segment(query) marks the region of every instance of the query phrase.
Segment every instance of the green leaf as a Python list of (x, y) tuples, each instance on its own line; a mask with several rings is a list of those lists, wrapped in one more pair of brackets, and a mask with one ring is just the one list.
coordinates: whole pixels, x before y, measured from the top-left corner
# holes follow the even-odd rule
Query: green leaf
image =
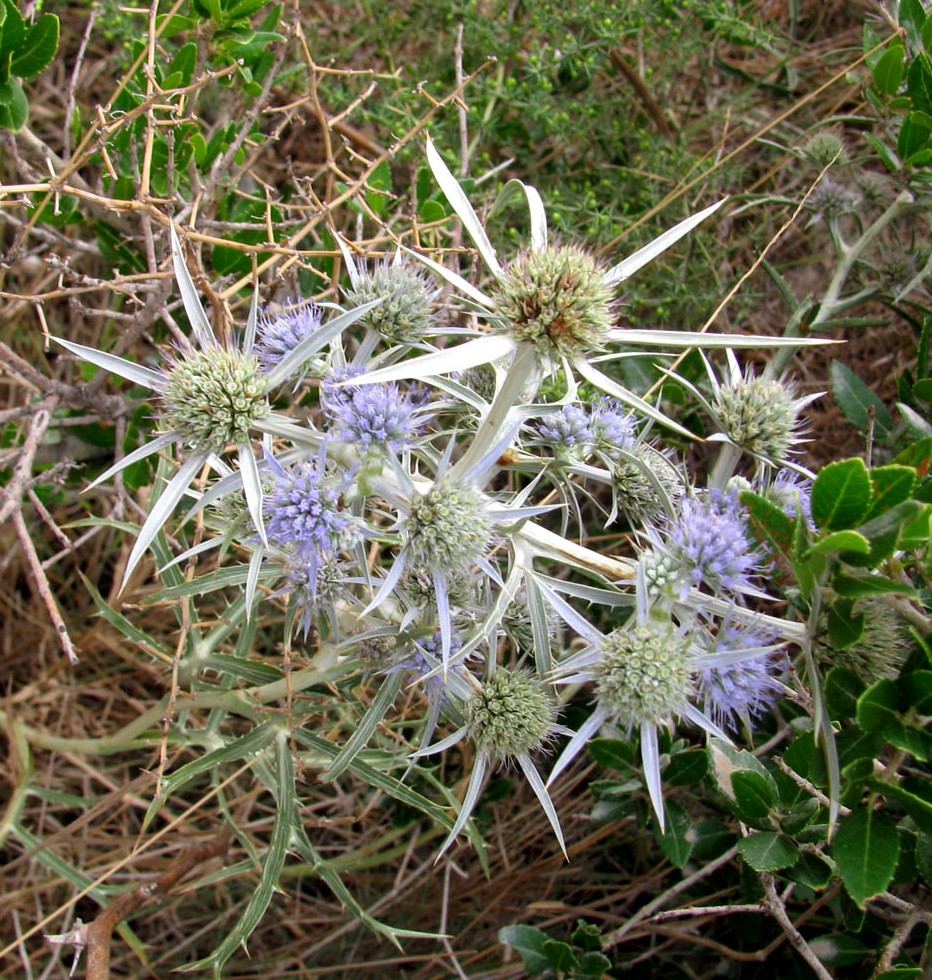
[(817, 937), (809, 943), (810, 947), (822, 963), (831, 966), (841, 966), (861, 964), (870, 956), (871, 952), (870, 948), (857, 938), (846, 934), (834, 934)]
[(898, 594), (914, 597), (918, 595), (917, 591), (912, 587), (902, 582), (894, 581), (878, 575), (850, 576), (839, 573), (832, 578), (832, 586), (838, 595), (849, 598), (858, 598), (881, 595)]
[(633, 752), (630, 743), (618, 739), (604, 738), (596, 738), (589, 741), (587, 746), (589, 753), (596, 762), (608, 768), (623, 772), (633, 768)]
[(924, 477), (929, 471), (932, 460), (932, 435), (914, 441), (896, 456), (893, 463), (913, 467), (920, 477)]
[(899, 26), (905, 28), (907, 37), (911, 50), (920, 51), (922, 43), (922, 35), (926, 20), (926, 14), (921, 0), (900, 0), (898, 11)]
[(183, 79), (182, 84), (186, 85), (190, 83), (196, 65), (197, 55), (197, 45), (194, 41), (183, 44), (171, 61), (169, 68), (169, 74), (179, 73)]
[(809, 549), (804, 558), (816, 555), (823, 555), (842, 552), (849, 552), (866, 555), (870, 553), (870, 543), (862, 534), (852, 530), (843, 530), (830, 533), (815, 542)]
[(821, 527), (831, 530), (839, 530), (856, 527), (868, 510), (871, 500), (871, 486), (868, 471), (863, 461), (859, 457), (830, 463), (821, 469), (812, 486), (811, 497), (812, 519)]
[[(0, 35), (0, 66), (9, 66), (12, 60), (22, 48), (26, 35), (26, 23), (13, 0), (1, 0), (5, 10), (5, 17)], [(0, 75), (0, 80), (4, 80), (9, 77), (9, 71), (4, 75)]]
[(829, 863), (813, 853), (802, 852), (796, 864), (784, 872), (784, 876), (793, 881), (797, 882), (815, 890), (820, 890), (828, 884), (832, 876), (833, 870)]
[(914, 670), (903, 677), (900, 683), (907, 704), (920, 714), (927, 715), (932, 715), (932, 671), (926, 670)]
[(868, 782), (869, 787), (885, 797), (898, 800), (919, 827), (932, 827), (932, 803), (926, 800), (897, 783), (871, 778)]
[(918, 481), (916, 470), (910, 466), (892, 464), (875, 468), (870, 471), (873, 494), (870, 509), (863, 520), (868, 521), (900, 503), (910, 499)]
[(927, 147), (930, 141), (930, 133), (925, 127), (918, 124), (912, 119), (913, 114), (909, 113), (904, 119), (899, 132), (897, 142), (897, 152), (904, 163), (911, 164), (915, 161), (916, 156)]
[(832, 854), (845, 888), (858, 907), (863, 909), (866, 902), (873, 897), (884, 892), (892, 879), (899, 856), (900, 846), (899, 836), (893, 823), (883, 812), (863, 805), (841, 819), (832, 847)]
[(834, 667), (829, 672), (825, 679), (824, 689), (826, 702), (833, 719), (837, 720), (854, 717), (857, 711), (858, 700), (864, 692), (864, 684), (853, 672), (841, 667)]
[(887, 722), (897, 717), (900, 705), (899, 691), (896, 684), (888, 678), (883, 678), (871, 684), (858, 699), (856, 715), (859, 727), (866, 733), (880, 731)]
[(549, 939), (544, 946), (544, 954), (553, 968), (560, 974), (565, 974), (575, 970), (578, 965), (578, 960), (570, 945), (564, 942)]
[(708, 755), (704, 748), (690, 750), (673, 755), (663, 773), (663, 780), (666, 785), (673, 786), (682, 786), (695, 784), (703, 778), (708, 770)]
[(20, 77), (30, 78), (40, 73), (53, 59), (58, 49), (59, 39), (59, 18), (47, 12), (29, 29), (24, 43), (18, 52), (14, 53), (11, 63), (11, 73)]
[(732, 773), (731, 779), (734, 796), (736, 816), (748, 825), (765, 829), (769, 826), (769, 817), (777, 802), (777, 796), (774, 785), (756, 771), (746, 770)]
[(540, 974), (549, 970), (551, 964), (544, 951), (544, 947), (550, 940), (547, 934), (541, 930), (524, 924), (515, 924), (501, 928), (498, 933), (498, 938), (500, 942), (516, 950), (521, 956), (525, 967), (530, 974)]
[(927, 114), (932, 112), (932, 65), (927, 54), (923, 51), (912, 59), (907, 70), (907, 89), (914, 109)]
[(778, 832), (767, 831), (753, 834), (738, 841), (737, 847), (747, 863), (757, 871), (773, 871), (788, 867), (796, 863), (800, 852), (794, 842)]
[(597, 924), (588, 922), (583, 919), (579, 919), (571, 936), (571, 940), (574, 945), (587, 952), (601, 952), (602, 946), (601, 930)]
[(603, 953), (596, 951), (584, 953), (579, 959), (579, 963), (574, 974), (575, 980), (601, 980), (612, 967), (612, 963)]
[(902, 79), (905, 55), (905, 49), (899, 44), (894, 43), (892, 46), (888, 47), (874, 67), (872, 74), (874, 86), (882, 93), (886, 95), (893, 95), (897, 93)]
[(740, 501), (747, 508), (749, 524), (754, 535), (762, 544), (769, 545), (776, 553), (789, 557), (792, 548), (794, 521), (779, 507), (759, 494), (749, 491), (741, 491)]
[(28, 102), (22, 87), (19, 82), (12, 78), (5, 82), (0, 82), (0, 127), (16, 132), (24, 126), (28, 117)]
[(862, 430), (868, 430), (873, 412), (875, 431), (885, 437), (892, 434), (894, 427), (892, 419), (886, 407), (877, 395), (856, 375), (846, 365), (836, 360), (830, 365), (830, 378), (834, 396), (846, 417), (853, 425)]
[(674, 800), (667, 800), (665, 804), (666, 822), (664, 832), (660, 832), (659, 827), (654, 820), (654, 830), (655, 836), (662, 851), (673, 866), (680, 868), (684, 867), (691, 856), (693, 845), (691, 838), (692, 820), (688, 812)]

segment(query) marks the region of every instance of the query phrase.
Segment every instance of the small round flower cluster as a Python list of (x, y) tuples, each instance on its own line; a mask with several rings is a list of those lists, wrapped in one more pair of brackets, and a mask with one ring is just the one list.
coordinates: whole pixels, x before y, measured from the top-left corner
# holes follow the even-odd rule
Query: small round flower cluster
[(693, 692), (694, 665), (688, 640), (677, 636), (671, 625), (646, 624), (617, 630), (607, 635), (601, 643), (601, 658), (593, 670), (598, 700), (628, 730), (644, 723), (664, 723), (674, 714), (681, 713)]
[(221, 453), (230, 443), (241, 444), (248, 441), (249, 427), (268, 413), (269, 407), (258, 361), (234, 349), (213, 346), (205, 349), (188, 352), (172, 364), (160, 389), (164, 410), (164, 420), (167, 427), (177, 432), (182, 442), (198, 452)]
[(556, 706), (553, 698), (533, 675), (524, 671), (498, 668), (467, 703), (467, 729), (481, 750), (498, 759), (506, 759), (526, 754), (541, 747), (548, 741), (556, 715)]
[(303, 558), (315, 558), (320, 555), (331, 555), (340, 545), (344, 536), (353, 524), (351, 515), (340, 507), (340, 493), (325, 482), (316, 462), (299, 463), (287, 470), (275, 464), (276, 479), (266, 503), (266, 531), (270, 542)]
[(286, 301), (282, 309), (274, 313), (264, 311), (258, 315), (255, 351), (259, 362), (264, 371), (269, 371), (307, 337), (316, 332), (320, 326), (322, 318), (322, 310), (315, 303)]
[(415, 571), (423, 569), (451, 574), (466, 571), (483, 557), (491, 540), (492, 524), (481, 494), (470, 484), (451, 482), (442, 482), (434, 485), (426, 494), (415, 496), (410, 505), (410, 514), (405, 518), (403, 526), (406, 533), (410, 567)]
[(739, 447), (756, 456), (761, 456), (780, 462), (787, 458), (797, 438), (797, 407), (788, 386), (773, 379), (750, 376), (721, 387), (716, 394), (713, 404), (713, 409), (728, 437)]
[(330, 383), (321, 387), (321, 403), (330, 424), (330, 432), (338, 439), (355, 444), (363, 453), (395, 453), (409, 444), (426, 421), (424, 414), (418, 414), (423, 398), (420, 393), (402, 393), (396, 384), (347, 385), (341, 386)]
[(710, 592), (735, 594), (754, 590), (753, 579), (761, 568), (762, 554), (752, 545), (743, 516), (737, 493), (712, 490), (704, 497), (685, 498), (680, 503), (678, 516), (672, 526), (663, 550), (681, 568), (680, 599), (692, 587), (706, 587)]
[(420, 341), (430, 328), (432, 307), (436, 292), (431, 287), (423, 269), (408, 262), (386, 260), (376, 265), (372, 270), (357, 273), (356, 281), (344, 294), (349, 307), (357, 307), (378, 300), (383, 301), (364, 315), (361, 322), (390, 343), (414, 344)]
[[(720, 663), (700, 667), (698, 676), (700, 697), (704, 699), (713, 720), (717, 725), (737, 730), (740, 722), (749, 723), (751, 717), (756, 717), (772, 707), (783, 688), (776, 674), (784, 661), (775, 656), (771, 648), (775, 637), (732, 625), (727, 625), (720, 630), (712, 650), (713, 654), (726, 655)], [(757, 649), (761, 652), (733, 662), (727, 662), (727, 655)]]
[(495, 311), (515, 340), (532, 344), (544, 357), (557, 358), (584, 355), (601, 347), (614, 324), (615, 306), (614, 291), (599, 263), (583, 249), (568, 245), (522, 251), (504, 270), (493, 293)]

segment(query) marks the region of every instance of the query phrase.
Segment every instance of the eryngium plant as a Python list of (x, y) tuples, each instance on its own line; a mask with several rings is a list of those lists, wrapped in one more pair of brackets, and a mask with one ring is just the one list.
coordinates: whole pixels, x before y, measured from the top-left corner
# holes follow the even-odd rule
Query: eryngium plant
[[(799, 403), (778, 384), (739, 373), (733, 349), (803, 342), (620, 326), (616, 287), (721, 207), (710, 205), (615, 265), (607, 266), (580, 244), (550, 244), (542, 202), (536, 190), (512, 180), (502, 194), (522, 193), (530, 209), (530, 240), (514, 259), (501, 263), (478, 217), (434, 146), (427, 143), (427, 162), (489, 271), (477, 284), (422, 254), (402, 254), (367, 271), (340, 241), (348, 272), (344, 310), (299, 299), (277, 312), (254, 303), (241, 335), (224, 345), (214, 336), (172, 230), (171, 257), (194, 340), (153, 369), (62, 340), (67, 350), (156, 393), (158, 435), (99, 477), (104, 481), (129, 463), (175, 448), (129, 558), (128, 575), (152, 546), (165, 569), (213, 551), (226, 556), (223, 567), (165, 593), (189, 598), (229, 586), (233, 591), (221, 624), (206, 630), (184, 653), (181, 673), (193, 692), (249, 684), (252, 647), (244, 630), (285, 617), (284, 647), (304, 653), (305, 666), (248, 692), (251, 733), (214, 750), (218, 763), (273, 752), (262, 772), (281, 808), (298, 804), (277, 702), (287, 700), (294, 746), (325, 781), (349, 771), (447, 824), (446, 851), (463, 830), (476, 837), (470, 816), (489, 773), (499, 766), (520, 768), (563, 848), (560, 819), (547, 788), (603, 729), (639, 740), (642, 789), (661, 829), (665, 823), (661, 737), (674, 729), (727, 741), (763, 718), (792, 678), (779, 651), (806, 638), (804, 625), (760, 612), (767, 557), (752, 538), (738, 494), (725, 483), (741, 472), (762, 495), (778, 481), (798, 428)], [(663, 408), (594, 365), (626, 350), (679, 352), (692, 347), (727, 351), (728, 384), (715, 383), (704, 404), (722, 425), (723, 458), (711, 491), (657, 437), (657, 429), (689, 435)], [(472, 764), (450, 791), (464, 801), (452, 816), (404, 782), (463, 741)], [(232, 937), (244, 942), (272, 894), (286, 852), (265, 860), (262, 883)], [(473, 311), (469, 324), (450, 330), (438, 320), (435, 299), (452, 286)], [(572, 732), (561, 724), (561, 697), (585, 684), (588, 718)], [(290, 840), (308, 862), (313, 849), (283, 809), (274, 845)], [(385, 721), (405, 687), (414, 716), (389, 740)], [(598, 551), (580, 545), (606, 521), (626, 528)], [(364, 915), (323, 862), (320, 872), (355, 913)], [(185, 524), (195, 514), (206, 535), (187, 548)], [(346, 703), (334, 694), (366, 684), (371, 697)], [(174, 528), (179, 547), (171, 560), (162, 529)], [(580, 396), (580, 380), (603, 393), (587, 400)], [(235, 941), (214, 953), (214, 965), (229, 956)], [(335, 745), (314, 732), (344, 733)], [(554, 739), (568, 740), (551, 763)]]

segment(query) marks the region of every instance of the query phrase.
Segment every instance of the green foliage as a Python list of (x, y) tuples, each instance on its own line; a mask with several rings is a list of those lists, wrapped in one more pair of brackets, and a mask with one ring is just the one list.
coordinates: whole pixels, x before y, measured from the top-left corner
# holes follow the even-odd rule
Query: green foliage
[(43, 71), (55, 57), (59, 42), (59, 18), (52, 13), (43, 13), (34, 23), (27, 23), (13, 0), (0, 0), (0, 126), (9, 130), (17, 131), (25, 125), (28, 114), (28, 101), (20, 79), (31, 79)]

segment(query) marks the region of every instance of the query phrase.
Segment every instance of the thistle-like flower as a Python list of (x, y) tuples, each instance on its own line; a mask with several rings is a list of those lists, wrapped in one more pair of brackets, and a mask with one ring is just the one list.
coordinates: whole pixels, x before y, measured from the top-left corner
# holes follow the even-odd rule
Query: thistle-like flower
[(256, 356), (264, 370), (270, 370), (303, 341), (317, 330), (321, 326), (323, 311), (316, 304), (306, 302), (294, 303), (287, 301), (284, 308), (274, 313), (267, 310), (259, 313), (257, 324), (257, 337), (255, 345)]
[[(262, 483), (251, 439), (253, 432), (306, 437), (307, 431), (275, 416), (269, 405), (267, 394), (303, 366), (308, 357), (325, 346), (372, 307), (362, 307), (334, 318), (325, 326), (304, 337), (264, 372), (256, 352), (257, 300), (254, 296), (240, 347), (220, 344), (208, 320), (183, 257), (174, 226), (170, 229), (174, 272), (195, 340), (170, 354), (164, 368), (155, 371), (111, 354), (59, 339), (58, 343), (85, 360), (154, 391), (162, 403), (163, 432), (112, 466), (88, 487), (103, 482), (130, 465), (175, 444), (183, 455), (179, 468), (161, 492), (143, 524), (128, 559), (124, 577), (125, 582), (205, 464), (226, 478), (219, 482), (227, 493), (243, 489), (250, 516), (261, 539), (265, 541)], [(232, 443), (237, 452), (239, 469), (233, 474), (218, 456)]]
[(494, 328), (492, 332), (478, 331), (465, 343), (374, 370), (357, 379), (355, 383), (373, 383), (415, 378), (423, 380), (497, 362), (509, 361), (505, 382), (500, 385), (471, 451), (480, 456), (493, 444), (503, 450), (522, 424), (513, 408), (534, 397), (545, 375), (563, 370), (571, 387), (576, 375), (645, 417), (653, 419), (689, 438), (690, 434), (660, 410), (598, 369), (590, 358), (613, 343), (668, 349), (765, 346), (799, 345), (799, 339), (749, 337), (664, 330), (639, 330), (616, 325), (614, 292), (620, 283), (686, 235), (725, 202), (720, 202), (683, 221), (618, 264), (606, 269), (583, 249), (573, 245), (552, 245), (548, 240), (546, 215), (538, 191), (518, 181), (508, 181), (495, 207), (516, 193), (524, 195), (530, 212), (530, 245), (504, 265), (499, 259), (472, 205), (431, 141), (427, 142), (427, 159), (432, 172), (491, 273), (493, 282), (487, 293), (444, 266), (422, 255), (416, 258), (453, 286)]
[(535, 432), (530, 441), (530, 445), (542, 445), (550, 449), (558, 459), (563, 459), (573, 457), (582, 458), (586, 455), (594, 437), (588, 412), (581, 405), (569, 404), (537, 421), (535, 425)]
[(752, 720), (771, 708), (784, 688), (778, 677), (778, 673), (785, 660), (775, 655), (781, 648), (770, 634), (728, 623), (721, 627), (709, 652), (714, 656), (698, 672), (698, 691), (712, 720), (722, 728), (738, 729), (740, 722), (748, 726)]
[(384, 260), (370, 269), (358, 269), (345, 247), (343, 250), (351, 283), (351, 287), (343, 292), (349, 306), (358, 306), (376, 301), (380, 301), (362, 320), (363, 325), (372, 330), (389, 343), (414, 345), (420, 343), (431, 330), (433, 305), (439, 291), (432, 286), (424, 269), (397, 253), (392, 260)]
[(712, 403), (712, 409), (724, 432), (735, 445), (755, 456), (779, 462), (786, 460), (799, 439), (801, 403), (793, 398), (792, 390), (787, 384), (767, 377), (756, 377), (750, 374), (719, 387)]
[(684, 599), (690, 588), (702, 588), (714, 594), (750, 594), (756, 592), (754, 580), (762, 565), (762, 554), (753, 544), (743, 517), (737, 493), (712, 490), (702, 497), (687, 497), (680, 500), (678, 516), (670, 527), (668, 536), (660, 549), (680, 572), (678, 598)]
[(411, 443), (427, 419), (422, 407), (423, 397), (401, 392), (395, 383), (361, 386), (328, 384), (322, 387), (321, 403), (330, 425), (330, 432), (340, 440), (353, 443), (362, 453), (396, 453)]
[(556, 724), (557, 708), (554, 698), (534, 675), (525, 671), (498, 667), (491, 673), (464, 704), (465, 724), (437, 744), (415, 755), (421, 757), (443, 751), (468, 736), (475, 744), (477, 751), (468, 785), (456, 822), (438, 854), (438, 858), (448, 849), (465, 825), (474, 808), (489, 768), (497, 764), (517, 763), (541, 804), (562, 849), (566, 853), (563, 835), (555, 808), (532, 759), (532, 755), (547, 747), (555, 734), (566, 731)]

